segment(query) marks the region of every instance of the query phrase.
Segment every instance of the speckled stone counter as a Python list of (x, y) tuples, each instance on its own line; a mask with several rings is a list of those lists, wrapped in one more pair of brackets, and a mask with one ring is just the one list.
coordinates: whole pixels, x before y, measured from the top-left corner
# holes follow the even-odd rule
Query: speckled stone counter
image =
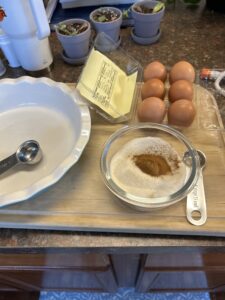
[[(152, 60), (159, 60), (169, 67), (179, 60), (185, 59), (191, 62), (197, 70), (203, 67), (216, 68), (225, 68), (225, 57), (224, 53), (225, 43), (225, 14), (210, 11), (201, 7), (197, 9), (188, 9), (178, 0), (176, 4), (172, 4), (167, 7), (166, 13), (161, 26), (162, 34), (159, 41), (153, 45), (145, 46), (139, 45), (133, 42), (130, 35), (130, 27), (121, 29), (121, 47), (130, 55), (136, 59), (144, 66)], [(61, 57), (61, 53), (62, 49), (56, 37), (54, 31), (50, 38), (52, 51), (54, 56), (54, 67), (51, 73), (46, 75), (56, 81), (69, 82), (76, 82), (81, 72), (83, 66), (75, 66), (64, 63)], [(7, 72), (4, 77), (17, 77), (25, 74), (25, 72), (19, 68), (17, 69), (7, 68)]]
[[(225, 69), (225, 15), (204, 9), (204, 7), (200, 7), (196, 9), (188, 9), (180, 2), (168, 6), (162, 25), (162, 34), (160, 40), (155, 44), (148, 46), (141, 46), (133, 42), (130, 36), (130, 28), (122, 28), (121, 33), (122, 42), (121, 46), (127, 53), (135, 58), (144, 66), (149, 62), (153, 60), (159, 60), (169, 67), (178, 61), (184, 59), (192, 63), (197, 70), (203, 67)], [(39, 248), (46, 247), (50, 248), (59, 247), (91, 248), (112, 247), (141, 247), (170, 246), (225, 246), (225, 239), (221, 238), (211, 238), (152, 235), (99, 234), (56, 231), (51, 231), (12, 229), (1, 229), (0, 234), (0, 248)], [(62, 49), (53, 31), (50, 38), (54, 59), (54, 65), (52, 71), (46, 75), (56, 81), (75, 83), (81, 72), (83, 66), (76, 66), (65, 64), (61, 57), (61, 53)], [(7, 67), (7, 71), (4, 77), (11, 77), (13, 78), (25, 75), (25, 72), (19, 68), (15, 69)]]

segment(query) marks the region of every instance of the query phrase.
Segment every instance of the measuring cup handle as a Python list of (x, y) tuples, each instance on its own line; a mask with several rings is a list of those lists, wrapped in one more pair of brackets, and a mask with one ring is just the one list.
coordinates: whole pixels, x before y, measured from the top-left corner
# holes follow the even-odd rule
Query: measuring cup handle
[(17, 154), (12, 154), (12, 155), (1, 161), (0, 162), (0, 175), (2, 174), (17, 164), (18, 162), (16, 155)]
[[(188, 194), (187, 199), (186, 215), (188, 220), (191, 224), (199, 226), (204, 224), (206, 222), (207, 218), (207, 211), (206, 204), (204, 187), (202, 171), (200, 171), (199, 179), (198, 180), (193, 190)], [(200, 219), (197, 220), (193, 218), (193, 212), (196, 212), (200, 213)]]

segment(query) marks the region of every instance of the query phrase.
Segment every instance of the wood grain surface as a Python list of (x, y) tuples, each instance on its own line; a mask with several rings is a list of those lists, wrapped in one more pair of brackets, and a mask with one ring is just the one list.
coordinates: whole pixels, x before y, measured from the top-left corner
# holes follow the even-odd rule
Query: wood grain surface
[(72, 167), (58, 183), (30, 199), (23, 202), (5, 207), (0, 210), (0, 226), (8, 228), (20, 228), (53, 229), (82, 231), (107, 232), (149, 233), (166, 234), (191, 235), (225, 236), (225, 158), (224, 137), (225, 133), (215, 99), (209, 92), (200, 86), (196, 86), (195, 102), (197, 113), (194, 123), (188, 128), (180, 130), (186, 135), (195, 147), (204, 151), (207, 157), (207, 165), (204, 171), (204, 178), (208, 215), (207, 223), (202, 226), (196, 226), (189, 224), (186, 218), (186, 198), (178, 203), (166, 208), (145, 213), (136, 211), (126, 206), (104, 186), (100, 170), (100, 159), (102, 150), (106, 141), (112, 133), (123, 125), (113, 125), (104, 120), (94, 112), (92, 112), (92, 127), (90, 139), (78, 163)]

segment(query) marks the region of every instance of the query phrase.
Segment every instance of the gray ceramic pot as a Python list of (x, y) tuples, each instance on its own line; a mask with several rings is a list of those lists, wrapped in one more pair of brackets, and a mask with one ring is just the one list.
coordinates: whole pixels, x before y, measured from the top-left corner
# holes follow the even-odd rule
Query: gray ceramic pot
[[(119, 41), (120, 35), (120, 27), (122, 23), (122, 12), (120, 9), (113, 7), (101, 7), (91, 12), (90, 16), (89, 17), (92, 24), (97, 33), (103, 32), (109, 36), (115, 43)], [(106, 10), (104, 9), (111, 10), (119, 15), (119, 16), (117, 19), (110, 22), (99, 22), (94, 19), (94, 17), (99, 10)]]
[[(69, 58), (79, 59), (84, 57), (88, 55), (89, 50), (91, 31), (91, 26), (89, 22), (85, 20), (81, 19), (69, 19), (64, 21), (57, 24), (55, 28), (57, 36), (64, 50), (66, 56)], [(73, 23), (77, 23), (81, 24), (86, 23), (88, 27), (85, 31), (79, 34), (70, 36), (59, 33), (58, 29), (58, 25), (61, 24), (71, 24)]]
[(159, 32), (160, 27), (160, 23), (164, 15), (165, 9), (165, 7), (158, 12), (156, 13), (142, 13), (138, 12), (134, 9), (136, 6), (143, 5), (148, 8), (153, 8), (157, 3), (158, 5), (159, 1), (148, 0), (144, 0), (136, 3), (132, 5), (131, 10), (131, 14), (134, 21), (134, 27), (135, 35), (139, 37), (146, 38), (152, 37), (157, 35)]

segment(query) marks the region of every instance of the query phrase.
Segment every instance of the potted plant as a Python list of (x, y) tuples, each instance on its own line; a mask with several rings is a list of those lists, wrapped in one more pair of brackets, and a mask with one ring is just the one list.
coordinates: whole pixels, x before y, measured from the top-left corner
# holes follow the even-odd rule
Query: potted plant
[(92, 11), (89, 17), (92, 24), (97, 33), (103, 32), (109, 36), (116, 44), (120, 41), (120, 27), (122, 23), (122, 12), (120, 9), (113, 7), (101, 7), (97, 9), (93, 11)]
[(165, 10), (165, 6), (163, 2), (157, 1), (152, 0), (152, 1), (147, 0), (143, 0), (135, 3), (131, 6), (131, 14), (134, 20), (134, 30), (133, 34), (137, 39), (144, 40), (146, 39), (150, 41), (156, 37), (159, 37), (160, 31), (160, 23), (164, 15)]
[(89, 49), (90, 40), (91, 32), (91, 26), (89, 22), (85, 20), (81, 19), (68, 19), (57, 24), (55, 28), (57, 36), (64, 50), (64, 56), (71, 59), (81, 59), (87, 56)]

